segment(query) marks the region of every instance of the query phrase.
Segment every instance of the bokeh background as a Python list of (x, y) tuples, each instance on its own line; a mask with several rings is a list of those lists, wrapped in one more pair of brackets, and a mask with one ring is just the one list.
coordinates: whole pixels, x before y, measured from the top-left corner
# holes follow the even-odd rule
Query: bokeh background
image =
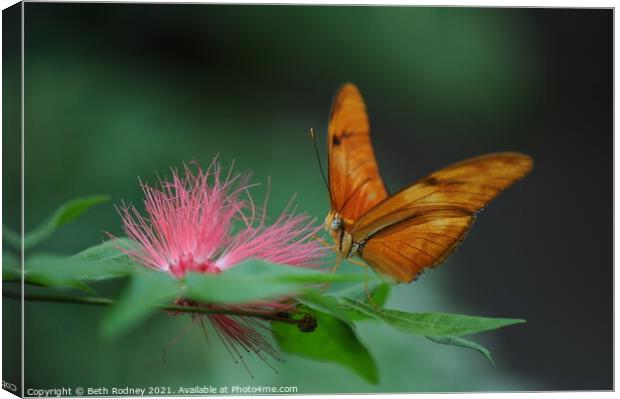
[[(360, 87), (369, 107), (375, 151), (387, 186), (393, 192), (438, 168), (461, 159), (493, 151), (516, 150), (531, 154), (536, 161), (533, 173), (486, 208), (461, 248), (442, 266), (411, 285), (396, 287), (387, 306), (410, 311), (440, 311), (527, 319), (528, 323), (473, 337), (490, 348), (498, 364), (495, 368), (475, 352), (442, 346), (371, 323), (361, 324), (357, 333), (378, 361), (382, 382), (374, 387), (340, 366), (286, 355), (276, 374), (257, 360), (249, 360), (255, 379), (233, 362), (216, 339), (207, 345), (198, 327), (169, 349), (165, 363), (161, 351), (184, 327), (188, 320), (161, 315), (115, 342), (103, 341), (98, 330), (105, 309), (81, 306), (34, 303), (26, 305), (26, 387), (93, 386), (296, 385), (301, 393), (555, 390), (608, 390), (613, 388), (612, 281), (612, 100), (612, 10), (596, 9), (544, 9), (298, 6), (258, 6), (25, 3), (25, 227), (33, 228), (66, 199), (103, 192), (113, 199), (58, 232), (38, 250), (71, 254), (104, 240), (104, 231), (120, 234), (119, 219), (112, 205), (123, 200), (141, 202), (137, 178), (149, 179), (193, 158), (206, 165), (218, 152), (223, 163), (235, 160), (238, 170), (253, 170), (256, 182), (272, 178), (270, 210), (275, 216), (296, 192), (298, 207), (321, 219), (329, 206), (307, 131), (313, 126), (324, 139), (331, 97), (339, 85), (350, 80)], [(15, 191), (19, 175), (16, 152), (4, 153), (4, 193)], [(5, 222), (18, 231), (18, 217), (5, 208)], [(123, 288), (118, 282), (102, 288), (112, 293)], [(6, 63), (19, 66), (17, 53)], [(4, 353), (15, 350), (5, 341)]]

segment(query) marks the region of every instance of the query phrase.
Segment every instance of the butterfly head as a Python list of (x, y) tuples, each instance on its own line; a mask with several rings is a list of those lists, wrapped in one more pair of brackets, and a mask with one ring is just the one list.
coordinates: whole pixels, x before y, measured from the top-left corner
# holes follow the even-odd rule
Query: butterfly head
[(330, 211), (327, 215), (325, 219), (325, 228), (330, 234), (333, 238), (337, 246), (337, 251), (344, 256), (348, 256), (351, 248), (352, 242), (352, 238), (350, 234), (345, 231), (345, 223), (343, 218), (338, 212)]
[(325, 229), (332, 234), (338, 234), (343, 229), (344, 225), (343, 218), (337, 213), (332, 211), (327, 214), (325, 221)]

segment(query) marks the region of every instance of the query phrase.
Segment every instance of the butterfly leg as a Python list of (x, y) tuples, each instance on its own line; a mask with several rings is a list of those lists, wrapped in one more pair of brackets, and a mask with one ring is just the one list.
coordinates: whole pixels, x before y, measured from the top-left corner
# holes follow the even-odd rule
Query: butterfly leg
[(350, 258), (347, 260), (352, 263), (362, 267), (366, 269), (368, 268), (368, 265), (366, 263), (355, 259)]
[(332, 272), (336, 272), (340, 266), (343, 260), (343, 257), (337, 249), (336, 245), (332, 245), (327, 242), (326, 240), (321, 237), (315, 234), (314, 238), (319, 241), (322, 245), (331, 250), (337, 253), (337, 258), (334, 267), (332, 268)]
[(370, 292), (368, 288), (368, 274), (369, 266), (365, 264), (364, 264), (366, 276), (365, 283), (365, 290), (368, 300), (372, 307), (376, 309), (380, 309), (380, 308), (374, 301)]
[(332, 250), (337, 252), (337, 250), (336, 245), (333, 245), (329, 243), (324, 239), (321, 237), (317, 235), (314, 235), (313, 239), (314, 238), (318, 241), (325, 247)]
[(332, 268), (332, 272), (335, 273), (338, 269), (342, 263), (342, 262), (344, 259), (341, 253), (338, 252), (337, 255), (334, 267)]
[[(360, 266), (365, 269), (368, 269), (369, 267), (365, 262), (351, 258), (352, 257), (347, 257), (346, 259), (351, 263)], [(333, 271), (337, 270), (337, 269), (345, 258), (344, 257), (341, 252), (337, 252), (337, 257), (336, 266)]]
[(370, 292), (368, 288), (368, 272), (370, 268), (369, 265), (362, 261), (356, 260), (357, 259), (348, 258), (349, 262), (350, 262), (357, 265), (362, 267), (365, 269), (366, 277), (364, 284), (365, 291), (369, 302), (373, 307), (378, 309), (379, 307), (374, 301)]

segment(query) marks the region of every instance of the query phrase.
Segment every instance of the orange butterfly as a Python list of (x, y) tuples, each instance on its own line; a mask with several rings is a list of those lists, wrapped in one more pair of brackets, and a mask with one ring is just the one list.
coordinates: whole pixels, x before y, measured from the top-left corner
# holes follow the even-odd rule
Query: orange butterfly
[(360, 257), (375, 270), (400, 282), (411, 282), (422, 272), (443, 262), (463, 239), (473, 222), (477, 213), (503, 190), (529, 173), (533, 165), (532, 157), (514, 152), (494, 153), (465, 160), (437, 171), (389, 197), (379, 172), (370, 139), (370, 129), (364, 101), (358, 89), (352, 84), (345, 84), (338, 91), (332, 105), (328, 129), (328, 186), (331, 208), (325, 219), (325, 226), (335, 241), (339, 258)]

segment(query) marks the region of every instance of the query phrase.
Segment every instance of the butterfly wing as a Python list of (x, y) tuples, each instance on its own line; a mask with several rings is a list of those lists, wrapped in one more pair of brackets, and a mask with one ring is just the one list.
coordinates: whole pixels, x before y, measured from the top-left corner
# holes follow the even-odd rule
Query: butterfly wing
[(353, 241), (364, 243), (361, 256), (375, 269), (391, 276), (402, 282), (408, 282), (425, 269), (440, 264), (462, 240), (473, 222), (475, 214), (506, 188), (526, 175), (531, 170), (533, 163), (531, 157), (517, 153), (496, 153), (470, 159), (451, 165), (428, 176), (377, 205), (360, 218), (353, 226), (351, 230)]
[(350, 83), (342, 86), (338, 91), (334, 99), (331, 110), (328, 128), (328, 154), (329, 186), (332, 211), (340, 214), (345, 222), (345, 226), (349, 226), (368, 210), (386, 198), (387, 192), (379, 171), (371, 143), (369, 122), (364, 101), (357, 87)]
[(441, 264), (463, 239), (473, 222), (474, 216), (454, 210), (443, 210), (437, 209), (418, 217), (405, 220), (380, 231), (368, 240), (362, 251), (362, 258), (377, 271), (390, 276), (401, 282), (410, 282), (426, 269)]

